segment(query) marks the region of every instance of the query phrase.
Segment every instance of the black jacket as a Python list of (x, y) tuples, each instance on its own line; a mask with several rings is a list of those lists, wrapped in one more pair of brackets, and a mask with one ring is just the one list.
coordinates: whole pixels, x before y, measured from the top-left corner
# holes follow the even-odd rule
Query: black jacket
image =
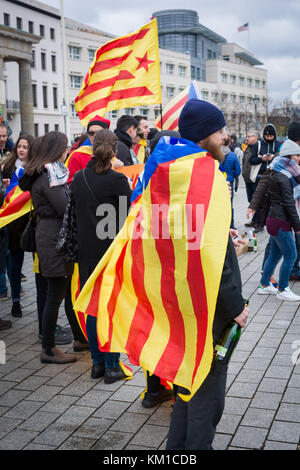
[(132, 140), (128, 133), (124, 131), (119, 129), (115, 129), (115, 131), (114, 131), (118, 138), (117, 148), (117, 152), (116, 157), (123, 162), (125, 166), (129, 166), (134, 164), (132, 163), (134, 163), (132, 159), (131, 148), (133, 144)]
[(40, 271), (43, 277), (63, 277), (67, 275), (71, 275), (73, 271), (73, 263), (66, 263), (61, 255), (57, 252), (56, 247), (58, 240), (59, 232), (61, 228), (65, 210), (67, 203), (69, 190), (67, 184), (50, 188), (47, 173), (36, 174), (36, 173), (32, 176), (25, 174), (20, 178), (19, 183), (20, 188), (24, 191), (30, 191), (32, 200), (33, 206), (38, 216), (37, 220), (36, 235), (36, 245), (39, 262)]
[[(72, 192), (77, 226), (78, 240), (78, 258), (81, 286), (84, 284), (112, 242), (115, 237), (107, 237), (107, 232), (111, 230), (116, 236), (124, 222), (128, 212), (132, 192), (129, 186), (127, 178), (122, 174), (110, 169), (101, 174), (96, 173), (95, 168), (95, 160), (92, 158), (85, 169), (76, 173), (70, 188)], [(122, 215), (124, 220), (119, 221), (120, 212), (119, 199), (120, 196), (124, 196), (122, 203), (122, 208), (124, 212)], [(84, 174), (89, 186), (85, 183)]]
[(293, 229), (296, 231), (300, 231), (300, 222), (298, 214), (295, 205), (295, 201), (293, 195), (293, 187), (291, 182), (287, 176), (282, 173), (273, 170), (270, 174), (268, 189), (268, 193), (270, 201), (270, 209), (268, 215), (275, 218), (288, 221), (292, 224)]
[(236, 253), (230, 235), (229, 237), (226, 254), (222, 273), (218, 295), (217, 299), (215, 315), (213, 325), (213, 343), (216, 344), (226, 326), (231, 320), (239, 315), (245, 309), (245, 303), (242, 294), (242, 284), (239, 266)]
[(260, 151), (259, 148), (259, 144), (258, 142), (253, 146), (251, 156), (248, 162), (252, 165), (257, 165), (261, 163), (261, 166), (259, 170), (258, 175), (261, 177), (266, 171), (271, 162), (269, 161), (262, 161), (262, 156), (269, 153), (274, 155), (278, 154), (281, 144), (281, 142), (276, 139), (277, 134), (275, 126), (271, 124), (266, 125), (263, 134), (264, 134), (266, 127), (273, 127), (275, 136), (274, 140), (270, 142), (265, 140), (264, 137), (260, 142)]

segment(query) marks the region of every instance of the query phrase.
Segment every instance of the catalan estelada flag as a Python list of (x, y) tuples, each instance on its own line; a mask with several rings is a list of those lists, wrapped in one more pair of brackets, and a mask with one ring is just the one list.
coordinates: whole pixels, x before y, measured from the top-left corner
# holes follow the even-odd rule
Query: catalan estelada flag
[(2, 207), (0, 209), (0, 228), (10, 223), (16, 219), (24, 215), (29, 212), (32, 208), (31, 196), (29, 191), (23, 192), (18, 185), (18, 179), (23, 175), (21, 174), (17, 175), (15, 171), (11, 179), (11, 181), (7, 189)]
[(78, 96), (75, 100), (75, 107), (82, 125), (85, 126), (95, 115), (104, 116), (107, 111), (130, 107), (161, 103), (161, 91), (157, 20), (155, 19), (137, 31), (113, 40), (100, 47), (97, 51)]
[(164, 108), (162, 115), (155, 120), (155, 127), (160, 130), (171, 130), (178, 131), (178, 122), (179, 116), (184, 105), (189, 99), (193, 98), (200, 99), (200, 95), (196, 81), (192, 81), (186, 88), (175, 97), (167, 103), (167, 104)]
[(119, 351), (127, 353), (131, 363), (140, 366), (164, 380), (182, 387), (187, 391), (179, 396), (188, 401), (199, 388), (210, 370), (213, 356), (212, 328), (219, 286), (227, 247), (231, 213), (230, 197), (226, 181), (219, 168), (219, 164), (205, 151), (192, 142), (182, 139), (162, 138), (145, 165), (142, 184), (137, 186), (133, 199), (137, 202), (132, 206), (125, 224), (81, 291), (74, 308), (88, 315), (97, 316), (97, 332), (102, 351)]

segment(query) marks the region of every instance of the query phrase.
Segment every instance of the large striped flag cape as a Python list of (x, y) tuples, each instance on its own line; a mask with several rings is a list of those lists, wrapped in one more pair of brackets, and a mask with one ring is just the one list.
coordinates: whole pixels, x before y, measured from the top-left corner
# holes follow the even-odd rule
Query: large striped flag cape
[(0, 228), (1, 228), (15, 220), (20, 217), (28, 213), (32, 208), (30, 192), (28, 191), (23, 192), (18, 185), (18, 180), (22, 175), (25, 171), (23, 169), (19, 169), (14, 172), (9, 185), (6, 190), (4, 201), (2, 206), (0, 209)]
[(156, 18), (149, 23), (143, 26), (137, 31), (110, 41), (102, 46), (96, 51), (94, 60), (90, 67), (80, 91), (75, 100), (75, 107), (82, 125), (86, 126), (91, 119), (96, 115), (104, 116), (107, 111), (138, 106), (161, 103), (161, 90), (159, 56), (157, 22)]
[(72, 152), (70, 154), (64, 163), (66, 167), (68, 167), (70, 162), (71, 157), (76, 153), (79, 157), (82, 156), (87, 156), (91, 157), (93, 152), (92, 149), (91, 143), (89, 139), (87, 139), (83, 144), (83, 145), (79, 147)]
[(160, 130), (178, 130), (178, 120), (182, 109), (184, 105), (188, 100), (193, 98), (200, 99), (200, 93), (196, 81), (192, 81), (185, 89), (170, 101), (167, 104), (164, 108), (162, 115), (158, 117), (155, 121), (155, 127)]
[(74, 308), (88, 315), (97, 316), (97, 334), (102, 351), (126, 352), (131, 363), (140, 366), (166, 381), (183, 387), (186, 393), (179, 394), (187, 402), (198, 389), (209, 372), (213, 356), (212, 328), (217, 296), (226, 252), (231, 214), (230, 198), (226, 182), (217, 162), (205, 151), (193, 143), (182, 139), (162, 138), (145, 165), (142, 187), (136, 188), (135, 201), (123, 227), (81, 291)]

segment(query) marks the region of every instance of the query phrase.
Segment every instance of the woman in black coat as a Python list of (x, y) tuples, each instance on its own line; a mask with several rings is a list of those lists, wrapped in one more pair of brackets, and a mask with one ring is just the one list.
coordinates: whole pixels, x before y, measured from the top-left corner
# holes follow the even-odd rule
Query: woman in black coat
[[(81, 290), (117, 234), (125, 221), (130, 204), (131, 190), (127, 178), (122, 174), (111, 169), (111, 159), (116, 155), (117, 141), (117, 136), (106, 128), (96, 133), (93, 146), (93, 156), (85, 169), (76, 173), (71, 186), (75, 212), (78, 236), (78, 259), (80, 283)], [(93, 364), (91, 377), (96, 378), (103, 376), (105, 383), (112, 383), (124, 377), (123, 373), (119, 366), (119, 353), (104, 353), (99, 351), (96, 330), (96, 318), (88, 315), (86, 328)]]
[[(55, 347), (55, 332), (60, 304), (65, 297), (67, 287), (73, 272), (73, 263), (65, 263), (62, 255), (57, 252), (56, 247), (68, 198), (68, 171), (63, 164), (67, 151), (67, 137), (59, 132), (50, 132), (42, 138), (38, 151), (25, 166), (25, 173), (19, 182), (21, 189), (30, 191), (34, 209), (37, 215), (36, 240), (36, 246), (39, 263), (39, 269), (42, 276), (47, 279), (47, 295), (42, 318), (42, 352), (40, 357), (42, 363), (56, 363), (61, 364), (76, 361), (76, 356), (64, 353)], [(80, 329), (71, 307), (65, 304), (67, 317), (72, 328), (74, 339), (80, 335)]]

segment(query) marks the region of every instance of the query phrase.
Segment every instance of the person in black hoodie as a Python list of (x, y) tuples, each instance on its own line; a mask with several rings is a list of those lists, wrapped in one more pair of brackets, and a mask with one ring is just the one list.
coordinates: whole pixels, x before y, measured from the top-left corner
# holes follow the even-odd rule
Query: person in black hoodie
[[(251, 158), (250, 156), (249, 163), (255, 167), (258, 172), (254, 181), (250, 173), (250, 178), (255, 185), (253, 192), (254, 193), (258, 183), (267, 170), (272, 161), (274, 157), (278, 155), (281, 143), (277, 138), (276, 128), (273, 124), (269, 123), (265, 126), (263, 133), (263, 139), (255, 144), (252, 149)], [(255, 227), (255, 232), (257, 233), (263, 231), (263, 225), (259, 213), (256, 213), (252, 221)]]
[(117, 148), (117, 152), (116, 157), (123, 162), (125, 166), (129, 166), (138, 163), (137, 158), (132, 148), (133, 144), (133, 140), (136, 136), (138, 124), (137, 120), (133, 116), (127, 115), (123, 115), (118, 119), (117, 124), (115, 131), (114, 131), (118, 139)]

